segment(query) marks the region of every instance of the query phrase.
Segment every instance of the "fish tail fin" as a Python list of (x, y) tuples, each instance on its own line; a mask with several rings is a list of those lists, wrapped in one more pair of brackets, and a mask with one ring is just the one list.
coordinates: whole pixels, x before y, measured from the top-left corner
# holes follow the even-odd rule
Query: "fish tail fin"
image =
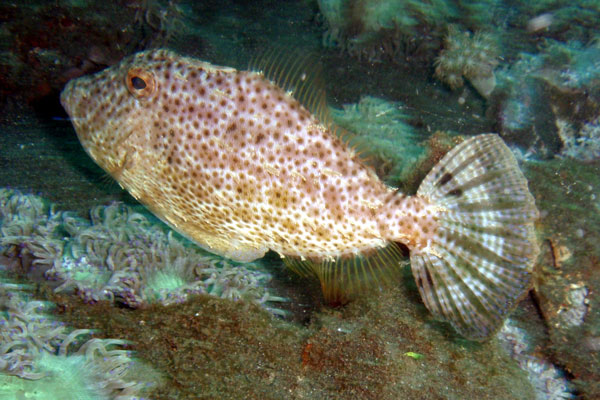
[(538, 213), (524, 177), (511, 151), (497, 134), (484, 134), (466, 140), (447, 153), (425, 178), (416, 194), (440, 210), (436, 217), (437, 229), (425, 248), (411, 251), (411, 268), (424, 303), (433, 314), (449, 321), (460, 334), (474, 340), (484, 340), (497, 331), (505, 318), (530, 287), (531, 273), (539, 250), (534, 231), (534, 221), (538, 218)]

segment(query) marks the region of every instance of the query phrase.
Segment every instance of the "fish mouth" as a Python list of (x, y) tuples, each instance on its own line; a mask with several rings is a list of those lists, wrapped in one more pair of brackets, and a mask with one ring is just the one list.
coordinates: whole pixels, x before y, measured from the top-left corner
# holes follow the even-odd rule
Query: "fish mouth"
[(71, 109), (70, 105), (72, 104), (71, 99), (73, 98), (74, 86), (74, 80), (70, 80), (65, 86), (62, 91), (60, 95), (60, 102), (62, 106), (69, 115), (71, 116)]
[(60, 100), (61, 104), (67, 113), (79, 140), (87, 150), (85, 143), (89, 140), (90, 133), (88, 131), (87, 126), (89, 110), (89, 99), (90, 97), (88, 85), (82, 85), (80, 79), (82, 78), (76, 78), (68, 82), (63, 89), (60, 95)]
[(60, 102), (63, 107), (73, 122), (75, 122), (80, 116), (77, 111), (79, 107), (89, 96), (88, 91), (82, 85), (78, 85), (78, 79), (73, 79), (66, 84), (62, 91), (60, 95)]

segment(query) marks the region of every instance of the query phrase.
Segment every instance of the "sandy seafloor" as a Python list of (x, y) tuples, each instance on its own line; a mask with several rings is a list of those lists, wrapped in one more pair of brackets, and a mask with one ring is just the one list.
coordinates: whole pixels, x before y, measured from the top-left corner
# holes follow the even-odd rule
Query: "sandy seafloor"
[[(104, 302), (86, 304), (74, 295), (53, 293), (41, 280), (32, 281), (34, 297), (54, 302), (53, 316), (74, 328), (95, 329), (95, 337), (127, 339), (129, 349), (157, 371), (163, 382), (144, 398), (163, 399), (464, 399), (596, 398), (600, 395), (600, 319), (598, 315), (600, 282), (600, 180), (598, 159), (584, 162), (566, 157), (544, 157), (520, 162), (542, 216), (536, 225), (541, 251), (534, 273), (534, 287), (510, 317), (519, 331), (485, 343), (470, 342), (457, 335), (450, 326), (433, 319), (421, 301), (408, 267), (399, 285), (366, 295), (343, 307), (333, 308), (322, 304), (317, 284), (297, 278), (285, 270), (277, 257), (269, 257), (261, 263), (274, 275), (268, 285), (272, 292), (291, 301), (279, 305), (289, 313), (286, 318), (276, 317), (254, 304), (205, 296), (194, 297), (184, 304), (165, 307), (158, 305), (132, 309)], [(242, 67), (257, 49), (277, 45), (309, 48), (323, 66), (324, 82), (330, 106), (356, 103), (365, 95), (402, 102), (410, 124), (422, 142), (434, 132), (441, 131), (468, 136), (498, 130), (497, 114), (486, 112), (489, 104), (471, 87), (452, 91), (434, 77), (431, 62), (410, 60), (399, 62), (359, 60), (335, 48), (322, 48), (322, 36), (325, 29), (313, 2), (258, 2), (251, 6), (231, 1), (222, 9), (212, 3), (203, 17), (179, 17), (186, 30), (175, 25), (167, 35), (151, 45), (161, 45), (220, 64)], [(16, 90), (6, 94), (0, 128), (0, 187), (42, 196), (61, 210), (68, 210), (86, 218), (91, 208), (118, 201), (141, 210), (141, 206), (103, 173), (83, 151), (65, 114), (61, 112), (57, 97), (60, 84), (51, 81), (48, 95), (32, 100)], [(1, 258), (4, 265), (26, 267), (32, 259)], [(414, 190), (426, 171), (420, 171), (403, 185)], [(75, 2), (52, 9), (56, 16), (78, 6)], [(89, 19), (70, 16), (74, 24), (102, 20), (102, 15)], [(564, 317), (570, 309), (578, 309), (580, 320), (574, 322)], [(22, 271), (11, 276), (22, 283), (32, 278)], [(585, 287), (584, 299), (576, 299), (570, 294)], [(532, 361), (530, 370), (523, 369), (525, 355)], [(190, 37), (202, 37), (201, 45), (190, 42)], [(515, 355), (511, 345), (528, 350)], [(3, 43), (3, 50), (9, 53), (10, 45)]]

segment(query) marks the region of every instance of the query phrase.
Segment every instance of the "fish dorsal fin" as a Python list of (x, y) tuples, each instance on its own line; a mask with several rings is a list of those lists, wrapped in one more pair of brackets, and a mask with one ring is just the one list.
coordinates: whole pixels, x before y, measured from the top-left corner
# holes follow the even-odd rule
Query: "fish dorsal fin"
[(360, 140), (356, 140), (358, 136), (354, 133), (336, 124), (333, 119), (326, 102), (326, 94), (321, 64), (315, 55), (298, 49), (290, 51), (281, 47), (275, 47), (258, 54), (249, 62), (249, 70), (261, 73), (266, 78), (284, 90), (288, 92), (309, 111), (340, 140), (353, 149), (360, 158), (369, 165), (370, 161), (366, 155), (367, 151), (359, 145)]
[(320, 280), (323, 294), (325, 301), (330, 304), (344, 304), (359, 294), (374, 288), (396, 283), (400, 276), (405, 258), (395, 243), (390, 243), (385, 247), (373, 250), (366, 254), (338, 258), (334, 260), (324, 260), (320, 261), (302, 260), (297, 257), (284, 257), (284, 263), (292, 270), (301, 276), (306, 277), (314, 276)]
[(250, 62), (249, 70), (261, 73), (268, 79), (284, 90), (288, 92), (326, 126), (330, 127), (332, 120), (327, 106), (321, 64), (314, 55), (306, 53), (298, 49), (291, 51), (277, 47), (262, 52)]

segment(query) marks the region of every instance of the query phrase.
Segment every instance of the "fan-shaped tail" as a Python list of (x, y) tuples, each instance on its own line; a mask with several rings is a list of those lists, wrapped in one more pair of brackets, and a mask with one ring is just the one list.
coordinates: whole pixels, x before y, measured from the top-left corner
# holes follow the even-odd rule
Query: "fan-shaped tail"
[(437, 316), (449, 320), (462, 335), (475, 340), (482, 340), (488, 337), (500, 327), (504, 319), (530, 286), (531, 272), (539, 250), (535, 237), (533, 225), (538, 213), (524, 177), (512, 153), (499, 136), (492, 134), (483, 134), (465, 141), (453, 149), (434, 167), (421, 184), (417, 195), (438, 206), (441, 213), (437, 216), (438, 230), (425, 250), (411, 252), (411, 267), (421, 295), (428, 309)]

